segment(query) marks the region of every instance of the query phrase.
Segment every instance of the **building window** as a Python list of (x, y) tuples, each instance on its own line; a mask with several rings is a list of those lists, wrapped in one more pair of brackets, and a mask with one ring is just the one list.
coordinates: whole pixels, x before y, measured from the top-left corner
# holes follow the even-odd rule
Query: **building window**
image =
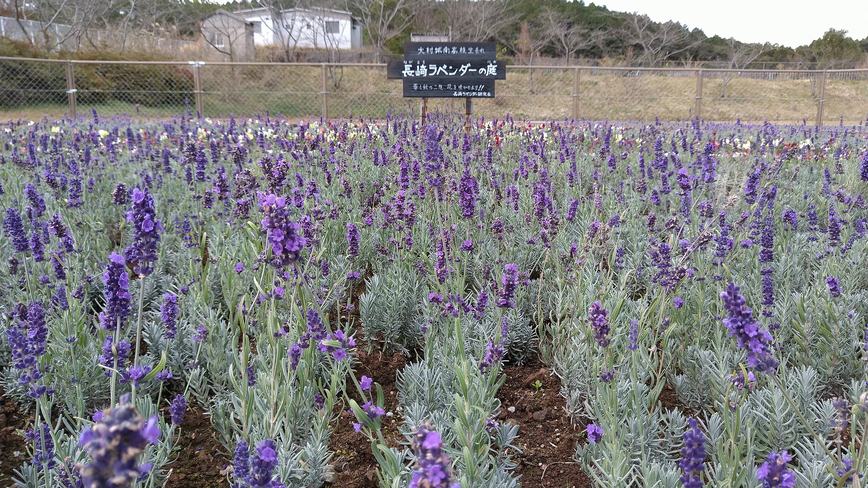
[(261, 34), (262, 32), (262, 22), (260, 21), (254, 21), (252, 22), (253, 26), (253, 32), (256, 34)]
[(213, 32), (208, 34), (208, 42), (218, 49), (224, 47), (223, 36), (218, 33)]
[(340, 25), (339, 21), (325, 21), (325, 33), (330, 34), (336, 34), (340, 33)]

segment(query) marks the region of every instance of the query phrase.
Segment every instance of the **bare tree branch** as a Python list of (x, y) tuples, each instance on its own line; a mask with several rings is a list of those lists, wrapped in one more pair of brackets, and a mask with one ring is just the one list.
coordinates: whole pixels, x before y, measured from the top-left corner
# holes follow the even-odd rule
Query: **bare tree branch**
[(638, 59), (641, 64), (649, 66), (656, 66), (680, 53), (697, 46), (702, 40), (693, 40), (690, 31), (679, 23), (670, 21), (663, 23), (656, 23), (647, 16), (635, 13), (627, 16), (623, 32), (628, 43), (638, 45), (642, 51)]
[(368, 37), (375, 49), (378, 63), (385, 43), (404, 32), (415, 20), (419, 0), (344, 0), (346, 9), (351, 12), (363, 25)]

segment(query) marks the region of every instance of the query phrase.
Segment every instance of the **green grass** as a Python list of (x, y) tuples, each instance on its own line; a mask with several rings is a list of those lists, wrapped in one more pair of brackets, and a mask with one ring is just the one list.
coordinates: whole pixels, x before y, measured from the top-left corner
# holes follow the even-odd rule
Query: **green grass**
[[(578, 113), (578, 118), (596, 120), (684, 120), (695, 116), (696, 78), (691, 74), (678, 77), (649, 74), (630, 76), (623, 72), (600, 70), (582, 72), (578, 85), (578, 97), (573, 97), (574, 71), (558, 69), (534, 70), (512, 68), (504, 81), (497, 82), (497, 98), (474, 100), (474, 113), (491, 118), (510, 114), (519, 119), (538, 120), (569, 118)], [(202, 72), (204, 115), (208, 117), (248, 116), (267, 113), (294, 118), (320, 117), (323, 105), (323, 70), (317, 66), (207, 66)], [(783, 79), (769, 80), (737, 78), (727, 83), (712, 74), (703, 80), (701, 115), (705, 120), (734, 121), (815, 122), (817, 113), (816, 85), (807, 79)], [(389, 113), (419, 113), (419, 100), (402, 98), (400, 81), (386, 79), (382, 68), (345, 67), (326, 71), (327, 111), (329, 117), (384, 117)], [(824, 120), (829, 125), (841, 119), (849, 123), (858, 123), (868, 117), (868, 80), (829, 80), (826, 87)], [(150, 107), (118, 100), (97, 104), (79, 103), (78, 114), (88, 113), (93, 107), (102, 115), (127, 115), (138, 118), (163, 118), (181, 114), (192, 101), (190, 93), (176, 93), (168, 97), (172, 104)], [(18, 107), (0, 107), (0, 119), (36, 119), (66, 114), (66, 104), (38, 104)], [(464, 112), (462, 101), (440, 99), (430, 101), (429, 111)], [(141, 92), (112, 92), (114, 98), (142, 98)]]

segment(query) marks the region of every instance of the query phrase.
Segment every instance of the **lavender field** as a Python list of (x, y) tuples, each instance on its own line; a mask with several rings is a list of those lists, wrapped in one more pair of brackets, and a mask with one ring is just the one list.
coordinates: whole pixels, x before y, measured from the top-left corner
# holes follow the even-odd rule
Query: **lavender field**
[(467, 487), (863, 487), (868, 485), (868, 132), (865, 125), (828, 127), (695, 123), (618, 124), (569, 120), (532, 125), (512, 120), (479, 120), (465, 133), (462, 119), (434, 115), (424, 127), (414, 118), (297, 123), (267, 118), (214, 120), (183, 117), (145, 123), (93, 114), (84, 118), (2, 123), (0, 162), (0, 485), (30, 487)]

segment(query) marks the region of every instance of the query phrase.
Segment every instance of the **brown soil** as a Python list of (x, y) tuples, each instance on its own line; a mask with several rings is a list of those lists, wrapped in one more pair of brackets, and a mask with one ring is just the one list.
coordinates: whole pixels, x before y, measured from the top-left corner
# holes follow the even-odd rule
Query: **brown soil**
[[(355, 432), (352, 425), (356, 417), (343, 406), (331, 436), (331, 448), (334, 453), (333, 464), (335, 476), (330, 486), (345, 488), (377, 488), (376, 472), (377, 463), (371, 451), (371, 446), (364, 434)], [(365, 349), (364, 341), (357, 338), (359, 346), (357, 350), (357, 363), (355, 369), (357, 379), (364, 375), (370, 377), (383, 388), (387, 416), (383, 417), (383, 434), (389, 446), (399, 447), (403, 439), (400, 430), (403, 419), (396, 411), (398, 403), (396, 381), (396, 373), (406, 365), (406, 359), (399, 353), (387, 355), (375, 350), (369, 354)], [(357, 400), (356, 395), (351, 395)]]
[(15, 402), (5, 396), (5, 392), (0, 387), (0, 486), (11, 486), (15, 471), (27, 457), (27, 448), (25, 440), (19, 432), (24, 430), (28, 424), (27, 416), (21, 412)]
[(209, 419), (199, 407), (194, 406), (187, 411), (179, 433), (177, 458), (168, 465), (170, 472), (165, 486), (171, 488), (202, 487), (226, 486), (226, 476), (221, 473), (231, 462), (221, 443), (218, 441)]
[[(514, 456), (518, 465), (514, 473), (521, 476), (522, 486), (526, 488), (584, 488), (594, 486), (574, 458), (577, 443), (585, 441), (581, 426), (573, 424), (565, 408), (565, 402), (560, 393), (560, 379), (537, 360), (524, 366), (505, 366), (506, 381), (497, 394), (502, 404), (499, 420), (519, 425), (519, 435), (516, 443), (522, 452)], [(508, 410), (515, 406), (514, 413)]]

